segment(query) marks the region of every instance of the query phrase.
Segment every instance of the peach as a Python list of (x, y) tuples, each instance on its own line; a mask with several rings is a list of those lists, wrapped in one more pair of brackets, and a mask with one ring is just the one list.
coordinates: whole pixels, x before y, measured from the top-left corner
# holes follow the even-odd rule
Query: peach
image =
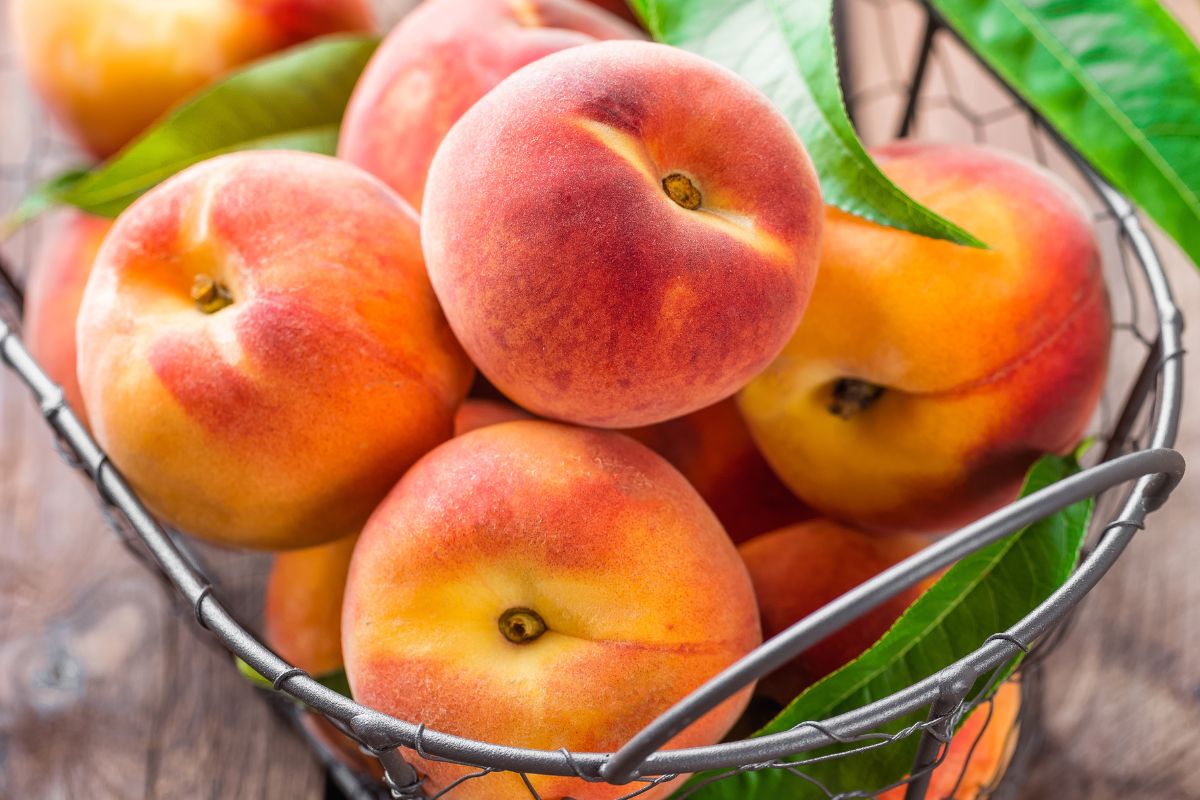
[(1107, 365), (1111, 319), (1095, 238), (1082, 204), (1051, 175), (1016, 158), (975, 146), (901, 143), (874, 152), (884, 171), (908, 194), (980, 237), (991, 249), (968, 248), (877, 225), (830, 208), (827, 212), (819, 278), (807, 315), (780, 356), (740, 394), (740, 407), (769, 464), (790, 488), (817, 511), (877, 530), (935, 532), (957, 527), (1015, 498), (1026, 469), (1042, 452), (1066, 453), (1078, 444), (1100, 396)]
[(526, 419), (531, 419), (530, 415), (513, 405), (502, 401), (477, 398), (467, 398), (455, 413), (453, 431), (455, 437), (477, 429), (504, 422)]
[(421, 233), (431, 279), (453, 329), (480, 370), (507, 396), (537, 415), (602, 427), (636, 427), (680, 416), (728, 397), (766, 366), (791, 335), (804, 310), (815, 274), (821, 215), (818, 181), (800, 140), (768, 100), (735, 74), (696, 55), (662, 45), (640, 42), (600, 42), (555, 53), (511, 75), (463, 116), (443, 142), (429, 171)]
[[(889, 567), (920, 550), (926, 540), (915, 536), (876, 537), (820, 517), (762, 535), (740, 545), (739, 551), (750, 573), (761, 615), (764, 637), (769, 639)], [(759, 692), (785, 705), (807, 687), (859, 656), (879, 639), (933, 580), (928, 580), (905, 591), (815, 645), (759, 682)]]
[(350, 536), (324, 545), (277, 554), (274, 558), (268, 579), (264, 603), (264, 632), (266, 643), (282, 658), (312, 675), (319, 676), (341, 670), (343, 666), (340, 631), (341, 609), (347, 573), (357, 536)]
[[(342, 670), (340, 627), (342, 601), (348, 569), (356, 538), (352, 536), (320, 546), (278, 554), (274, 558), (268, 578), (264, 606), (264, 634), (266, 643), (280, 656), (290, 663), (319, 678)], [(318, 714), (306, 712), (300, 721), (306, 730), (346, 766), (358, 772), (382, 777), (378, 761), (363, 754), (356, 743)]]
[[(926, 797), (939, 800), (972, 800), (989, 796), (990, 789), (996, 786), (1010, 760), (1016, 744), (1021, 698), (1020, 683), (1006, 682), (998, 687), (990, 705), (981, 705), (971, 712), (958, 729), (945, 752), (943, 762), (933, 771)], [(879, 795), (879, 800), (904, 800), (906, 786), (899, 786)]]
[(75, 324), (82, 296), (98, 250), (111, 225), (110, 220), (72, 211), (65, 215), (51, 234), (51, 240), (31, 273), (26, 291), (24, 333), (30, 351), (53, 380), (62, 387), (66, 399), (73, 411), (85, 421), (86, 413), (76, 374)]
[(427, 171), (440, 142), (454, 123), (479, 99), (513, 71), (552, 52), (601, 39), (640, 37), (635, 28), (579, 0), (429, 0), (407, 15), (385, 39), (360, 79), (345, 113), (337, 155), (380, 177), (420, 211)]
[(258, 151), (225, 155), (190, 168), (145, 194), (119, 217), (97, 256), (78, 320), (79, 380), (95, 436), (151, 508), (171, 524), (214, 542), (258, 548), (289, 549), (315, 545), (354, 534), (403, 472), (423, 454), (451, 435), (452, 414), (467, 392), (473, 371), (445, 323), (422, 265), (417, 217), (400, 198), (370, 175), (333, 158), (302, 153)]
[(239, 65), (314, 36), (343, 31), (366, 31), (373, 25), (368, 0), (172, 0), (165, 2), (138, 0), (12, 0), (10, 27), (19, 60), (35, 89), (64, 127), (91, 153), (102, 158), (118, 150), (178, 101)]
[[(343, 612), (343, 649), (354, 698), (374, 708), (446, 732), (523, 747), (591, 751), (612, 751), (666, 708), (760, 643), (759, 621), (747, 572), (715, 517), (683, 477), (655, 453), (621, 434), (539, 421), (515, 421), (479, 429), (441, 445), (411, 469), (366, 524), (352, 559)], [(718, 742), (745, 707), (749, 690), (729, 699), (671, 741), (672, 748)], [(578, 778), (530, 777), (540, 797), (617, 798), (639, 787), (586, 783)], [(529, 792), (516, 774), (500, 773), (466, 781), (454, 791), (465, 800), (527, 798)], [(419, 760), (433, 793), (471, 769), (437, 761)], [(676, 787), (668, 784), (644, 794), (662, 799)]]
[(774, 474), (757, 449), (733, 400), (729, 399), (677, 419), (625, 432), (663, 456), (687, 478), (714, 512), (734, 542), (738, 543), (758, 535), (812, 517), (812, 512), (790, 492)]

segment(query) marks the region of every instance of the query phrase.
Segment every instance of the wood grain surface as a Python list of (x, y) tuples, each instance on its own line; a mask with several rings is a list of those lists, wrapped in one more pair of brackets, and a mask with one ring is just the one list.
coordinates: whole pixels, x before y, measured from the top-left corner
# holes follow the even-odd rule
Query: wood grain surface
[[(265, 706), (186, 614), (176, 611), (157, 579), (130, 555), (106, 527), (82, 478), (59, 460), (36, 406), (13, 376), (0, 370), (0, 798), (324, 798), (326, 784), (315, 759), (296, 736)], [(1046, 666), (1044, 735), (1022, 797), (1044, 800), (1123, 799), (1200, 800), (1200, 533), (1200, 410), (1186, 415), (1178, 447), (1198, 465), (1084, 605), (1070, 634)], [(76, 158), (46, 122), (16, 74), (4, 28), (0, 31), (0, 212), (10, 209), (31, 181)], [(856, 1), (864, 9), (851, 15), (852, 41), (883, 41), (851, 51), (856, 72), (895, 76), (913, 57), (912, 34), (919, 24), (903, 3)], [(247, 621), (257, 620), (257, 587), (264, 560), (205, 550), (221, 578), (219, 593)], [(1200, 278), (1174, 247), (1159, 237), (1170, 276), (1186, 316), (1200, 320)], [(960, 138), (978, 135), (969, 119), (933, 104), (922, 119), (921, 135)], [(22, 266), (30, 264), (53, 227), (40, 224), (3, 245), (4, 256)], [(1029, 134), (1022, 120), (997, 117), (985, 137), (1007, 146)], [(1200, 31), (1200, 8), (1191, 0), (1169, 2), (1193, 32)], [(942, 88), (974, 96), (971, 80), (952, 65), (933, 81), (969, 83)], [(1189, 361), (1187, 401), (1200, 399), (1200, 364)], [(883, 131), (896, 112), (892, 107), (867, 111)], [(1189, 351), (1200, 354), (1200, 328), (1184, 336)], [(394, 19), (403, 4), (392, 3), (386, 19)]]

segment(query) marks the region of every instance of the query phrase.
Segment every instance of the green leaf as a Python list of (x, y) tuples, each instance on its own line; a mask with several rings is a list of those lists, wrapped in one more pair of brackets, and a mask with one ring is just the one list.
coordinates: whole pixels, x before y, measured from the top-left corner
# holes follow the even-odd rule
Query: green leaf
[(832, 0), (631, 0), (655, 39), (695, 52), (736, 71), (768, 96), (795, 128), (811, 156), (820, 177), (824, 201), (876, 223), (966, 245), (983, 246), (976, 238), (908, 197), (883, 174), (866, 153), (847, 116), (839, 82), (832, 27)]
[[(923, 679), (976, 650), (988, 636), (1011, 627), (1066, 581), (1077, 561), (1092, 509), (1091, 500), (1070, 507), (966, 557), (952, 567), (904, 613), (894, 626), (861, 657), (806, 690), (756, 736), (783, 731), (806, 721), (819, 721), (873, 702)], [(910, 771), (919, 737), (911, 736), (873, 751), (798, 767), (805, 774), (820, 781), (833, 792), (876, 791), (903, 778)], [(733, 800), (737, 798), (826, 798), (825, 794), (801, 777), (780, 768), (735, 775), (700, 788), (691, 798), (710, 800)], [(1021, 494), (1026, 496), (1079, 470), (1075, 457), (1045, 456), (1032, 466)], [(892, 733), (922, 720), (924, 711), (888, 724), (883, 730)], [(697, 775), (692, 785), (712, 775)]]
[[(347, 697), (351, 696), (347, 677), (343, 668), (335, 671), (312, 677), (325, 686)], [(250, 682), (259, 688), (267, 690), (274, 691), (273, 683), (260, 674), (251, 666), (243, 660), (235, 656), (234, 660), (239, 673)]]
[(88, 173), (87, 169), (73, 169), (62, 173), (37, 187), (24, 197), (13, 211), (0, 220), (0, 241), (5, 240), (24, 225), (58, 203), (58, 198), (85, 177)]
[(102, 216), (114, 217), (144, 192), (190, 165), (227, 152), (252, 149), (287, 149), (334, 154), (341, 118), (353, 87), (379, 40), (373, 37), (333, 36), (313, 41), (252, 64), (186, 101), (118, 154), (85, 176), (62, 176), (38, 188), (21, 204), (11, 219), (23, 221), (54, 204), (65, 203)]
[(1140, 206), (1200, 265), (1200, 93), (1200, 51), (1178, 23), (1154, 0), (933, 0), (933, 6), (976, 52), (1052, 124), (1105, 177)]

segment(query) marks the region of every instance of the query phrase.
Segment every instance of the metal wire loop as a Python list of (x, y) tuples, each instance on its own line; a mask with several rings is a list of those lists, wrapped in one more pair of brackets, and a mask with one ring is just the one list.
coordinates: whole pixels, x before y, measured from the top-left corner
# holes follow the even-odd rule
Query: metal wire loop
[(1027, 655), (1030, 653), (1030, 648), (1015, 637), (1006, 633), (1001, 632), (993, 634), (984, 640), (985, 645), (992, 641), (1002, 641), (1010, 643), (1017, 647)]
[(275, 691), (280, 691), (283, 682), (292, 677), (299, 675), (307, 675), (306, 671), (298, 667), (294, 667), (281, 672), (272, 682), (272, 686)]
[(193, 603), (193, 611), (196, 622), (203, 628), (207, 629), (208, 627), (205, 623), (202, 616), (202, 605), (204, 601), (213, 591), (212, 583), (208, 583), (203, 586), (197, 596)]
[(594, 776), (585, 775), (581, 770), (576, 761), (573, 755), (565, 746), (557, 750), (563, 755), (576, 777), (589, 782), (603, 782), (601, 778)]
[(821, 733), (830, 739), (840, 743), (846, 744), (855, 742), (857, 737), (846, 737), (838, 734), (825, 725), (819, 722), (810, 720), (797, 724), (790, 729), (794, 731), (807, 727), (814, 729)]
[(1109, 531), (1124, 527), (1130, 527), (1140, 531), (1144, 531), (1146, 527), (1144, 523), (1136, 520), (1119, 519), (1107, 524), (1101, 531), (1100, 536), (1106, 535)]
[(424, 734), (426, 730), (426, 724), (420, 721), (417, 726), (414, 735), (414, 746), (413, 748), (422, 759), (431, 760), (425, 749), (424, 738)]
[(61, 387), (56, 385), (54, 393), (45, 398), (39, 405), (43, 417), (48, 421), (52, 421), (55, 416), (67, 407), (65, 395)]

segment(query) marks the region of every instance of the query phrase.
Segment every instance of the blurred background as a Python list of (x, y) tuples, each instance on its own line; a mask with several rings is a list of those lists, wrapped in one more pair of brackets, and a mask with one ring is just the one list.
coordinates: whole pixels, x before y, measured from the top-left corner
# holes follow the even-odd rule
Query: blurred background
[[(299, 738), (257, 698), (229, 661), (170, 601), (157, 580), (107, 531), (85, 481), (61, 462), (35, 405), (11, 376), (0, 377), (0, 798), (114, 797), (315, 798), (333, 796), (320, 765)], [(1200, 800), (1200, 582), (1193, 574), (1199, 560), (1200, 470), (1193, 466), (1183, 484), (1085, 603), (1045, 671), (1042, 717), (1022, 797), (1049, 800), (1140, 798)], [(1071, 171), (1022, 109), (945, 36), (935, 43), (912, 136), (933, 140), (984, 141), (1037, 159), (1066, 175)], [(855, 119), (868, 143), (888, 141), (903, 113), (907, 83), (922, 45), (923, 16), (911, 0), (841, 0), (846, 30), (844, 57)], [(44, 116), (14, 65), (6, 7), (0, 23), (0, 213), (9, 211), (33, 184), (82, 158)], [(219, 594), (246, 621), (256, 621), (264, 559), (200, 548), (220, 577)], [(1200, 320), (1200, 277), (1167, 237), (1155, 237), (1185, 315)], [(52, 214), (3, 244), (3, 255), (23, 273), (56, 228)], [(1200, 412), (1186, 414), (1178, 447), (1200, 465)], [(1193, 35), (1200, 35), (1200, 6), (1193, 0), (1164, 0)], [(377, 3), (384, 26), (396, 21), (412, 3), (383, 0)], [(1139, 365), (1118, 348), (1113, 370), (1118, 379)], [(1200, 368), (1189, 364), (1188, 400), (1200, 397)], [(1119, 253), (1109, 252), (1109, 281), (1121, 280)], [(1193, 328), (1184, 341), (1192, 353), (1200, 353), (1200, 334)]]

